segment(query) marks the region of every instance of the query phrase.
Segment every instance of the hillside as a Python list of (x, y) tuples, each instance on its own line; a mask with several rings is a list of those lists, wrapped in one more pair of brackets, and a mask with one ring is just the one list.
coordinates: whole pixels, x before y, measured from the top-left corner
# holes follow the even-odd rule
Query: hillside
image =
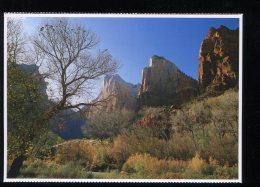
[[(173, 111), (168, 107), (144, 108), (139, 114), (139, 120), (152, 116), (156, 116), (159, 120), (152, 126), (134, 126), (127, 131), (120, 134), (112, 140), (99, 141), (87, 140), (71, 140), (53, 147), (55, 148), (49, 156), (37, 166), (31, 166), (29, 161), (23, 170), (21, 176), (28, 176), (30, 168), (36, 170), (35, 176), (49, 177), (54, 174), (58, 177), (62, 176), (63, 168), (67, 167), (68, 171), (66, 177), (71, 177), (73, 173), (80, 178), (98, 178), (101, 176), (111, 178), (199, 178), (232, 179), (238, 177), (237, 171), (238, 133), (238, 123), (237, 119), (238, 111), (238, 92), (233, 90), (228, 90), (223, 95), (216, 97), (211, 97), (198, 100), (193, 100), (182, 108)], [(169, 132), (169, 137), (162, 136), (167, 128)], [(39, 168), (45, 167), (48, 162), (48, 172)]]

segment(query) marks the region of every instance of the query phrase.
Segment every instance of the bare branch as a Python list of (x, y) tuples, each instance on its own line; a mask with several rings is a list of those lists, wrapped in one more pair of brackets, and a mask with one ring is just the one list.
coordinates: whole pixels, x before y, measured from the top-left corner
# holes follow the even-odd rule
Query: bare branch
[(56, 112), (73, 108), (78, 110), (82, 107), (97, 106), (107, 101), (108, 98), (97, 101), (89, 102), (83, 102), (77, 99), (76, 96), (89, 93), (92, 89), (91, 85), (91, 81), (99, 79), (103, 75), (114, 73), (118, 68), (118, 63), (114, 61), (112, 57), (107, 50), (100, 51), (94, 56), (90, 53), (90, 49), (93, 49), (99, 42), (96, 35), (94, 33), (80, 25), (72, 25), (65, 19), (60, 20), (50, 20), (40, 27), (38, 33), (33, 36), (32, 39), (35, 49), (35, 53), (41, 56), (41, 65), (45, 71), (44, 73), (50, 80), (49, 88), (53, 86), (52, 81), (56, 82), (55, 88), (54, 86), (52, 90), (58, 90), (54, 93), (56, 96), (56, 104), (51, 112)]

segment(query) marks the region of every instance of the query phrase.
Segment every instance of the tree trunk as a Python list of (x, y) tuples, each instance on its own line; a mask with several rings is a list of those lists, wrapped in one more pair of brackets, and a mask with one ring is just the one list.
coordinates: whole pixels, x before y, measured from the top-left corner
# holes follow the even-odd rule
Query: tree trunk
[(22, 166), (23, 162), (26, 158), (26, 156), (22, 155), (19, 156), (13, 160), (12, 164), (9, 171), (8, 172), (7, 177), (10, 178), (16, 178), (18, 176), (20, 169)]

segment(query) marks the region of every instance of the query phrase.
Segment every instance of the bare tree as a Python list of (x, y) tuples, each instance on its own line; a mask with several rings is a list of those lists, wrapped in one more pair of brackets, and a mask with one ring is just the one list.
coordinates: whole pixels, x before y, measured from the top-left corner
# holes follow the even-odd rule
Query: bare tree
[[(28, 156), (27, 152), (30, 145), (34, 144), (34, 148), (37, 152), (40, 146), (36, 143), (42, 139), (39, 135), (47, 132), (50, 122), (60, 111), (74, 108), (79, 109), (83, 106), (90, 106), (100, 104), (108, 98), (90, 103), (80, 102), (77, 97), (90, 92), (92, 88), (91, 80), (97, 80), (101, 75), (112, 73), (116, 71), (118, 66), (107, 51), (100, 51), (93, 57), (90, 52), (98, 44), (98, 40), (95, 34), (81, 26), (74, 26), (69, 24), (67, 20), (55, 21), (51, 21), (40, 27), (38, 31), (32, 38), (32, 45), (30, 46), (23, 31), (21, 20), (15, 19), (7, 19), (7, 51), (8, 73), (8, 156), (11, 162), (10, 168), (8, 172), (8, 177), (12, 178), (17, 177), (24, 161)], [(44, 76), (51, 82), (50, 85), (54, 92), (55, 100), (50, 107), (45, 105), (48, 103), (44, 98), (44, 94), (41, 90), (44, 85), (41, 78), (38, 74), (23, 72), (19, 64), (27, 63), (34, 63), (36, 62), (40, 63)], [(36, 56), (31, 54), (35, 52)], [(34, 50), (31, 52), (32, 46)]]
[(97, 36), (91, 31), (86, 29), (81, 25), (76, 25), (70, 24), (68, 20), (64, 19), (59, 20), (50, 20), (41, 26), (36, 34), (31, 38), (37, 55), (37, 60), (41, 62), (43, 73), (51, 83), (50, 90), (52, 97), (56, 104), (49, 111), (47, 117), (51, 117), (60, 111), (68, 109), (76, 109), (80, 110), (82, 106), (92, 106), (104, 102), (99, 100), (94, 102), (82, 102), (79, 98), (91, 92), (93, 88), (92, 81), (97, 79), (106, 74), (114, 73), (118, 68), (118, 63), (114, 60), (107, 50), (99, 51), (94, 57), (92, 54), (94, 48), (99, 42)]
[(8, 29), (7, 36), (7, 52), (8, 58), (7, 56), (8, 62), (8, 64), (16, 64), (17, 62), (22, 63), (23, 63), (25, 56), (25, 50), (26, 38), (24, 33), (23, 32), (22, 24), (21, 20), (12, 18), (8, 18), (7, 23), (7, 31)]

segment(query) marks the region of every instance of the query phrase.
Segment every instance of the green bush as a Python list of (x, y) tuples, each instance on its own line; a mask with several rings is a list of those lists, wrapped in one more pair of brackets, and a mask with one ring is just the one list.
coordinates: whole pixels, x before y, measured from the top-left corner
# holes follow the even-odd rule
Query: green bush
[(59, 167), (59, 165), (58, 165), (53, 162), (44, 161), (39, 159), (37, 159), (32, 162), (25, 162), (24, 166), (23, 167), (20, 171), (21, 178), (22, 177), (28, 177), (45, 178), (53, 178), (57, 176), (57, 177), (60, 176), (56, 174), (57, 170)]
[(61, 165), (59, 165), (52, 161), (44, 161), (38, 160), (37, 163), (35, 162), (30, 165), (26, 165), (22, 168), (20, 176), (25, 178), (29, 177), (42, 178), (91, 178), (93, 177), (92, 173), (87, 171), (86, 168), (83, 167), (80, 162), (69, 162), (65, 164)]
[(202, 173), (201, 173), (197, 171), (192, 170), (194, 169), (187, 168), (182, 174), (183, 178), (186, 179), (201, 179), (205, 178)]
[(91, 176), (86, 170), (85, 168), (80, 165), (80, 163), (76, 162), (70, 162), (66, 164), (61, 166), (59, 169), (59, 172), (58, 172), (61, 178), (87, 178)]
[(50, 131), (46, 132), (48, 133), (43, 134), (40, 140), (40, 141), (34, 143), (41, 147), (35, 154), (35, 157), (39, 159), (43, 159), (50, 158), (54, 156), (56, 152), (56, 148), (52, 146), (62, 143), (65, 141), (56, 134)]
[(238, 177), (238, 167), (236, 166), (229, 167), (225, 166), (220, 166), (216, 168), (215, 175), (218, 177), (216, 178), (223, 179), (237, 179)]
[(196, 148), (191, 136), (188, 134), (175, 133), (172, 137), (167, 143), (168, 145), (168, 149), (167, 156), (172, 158), (185, 160), (189, 160), (195, 155), (196, 149)]

